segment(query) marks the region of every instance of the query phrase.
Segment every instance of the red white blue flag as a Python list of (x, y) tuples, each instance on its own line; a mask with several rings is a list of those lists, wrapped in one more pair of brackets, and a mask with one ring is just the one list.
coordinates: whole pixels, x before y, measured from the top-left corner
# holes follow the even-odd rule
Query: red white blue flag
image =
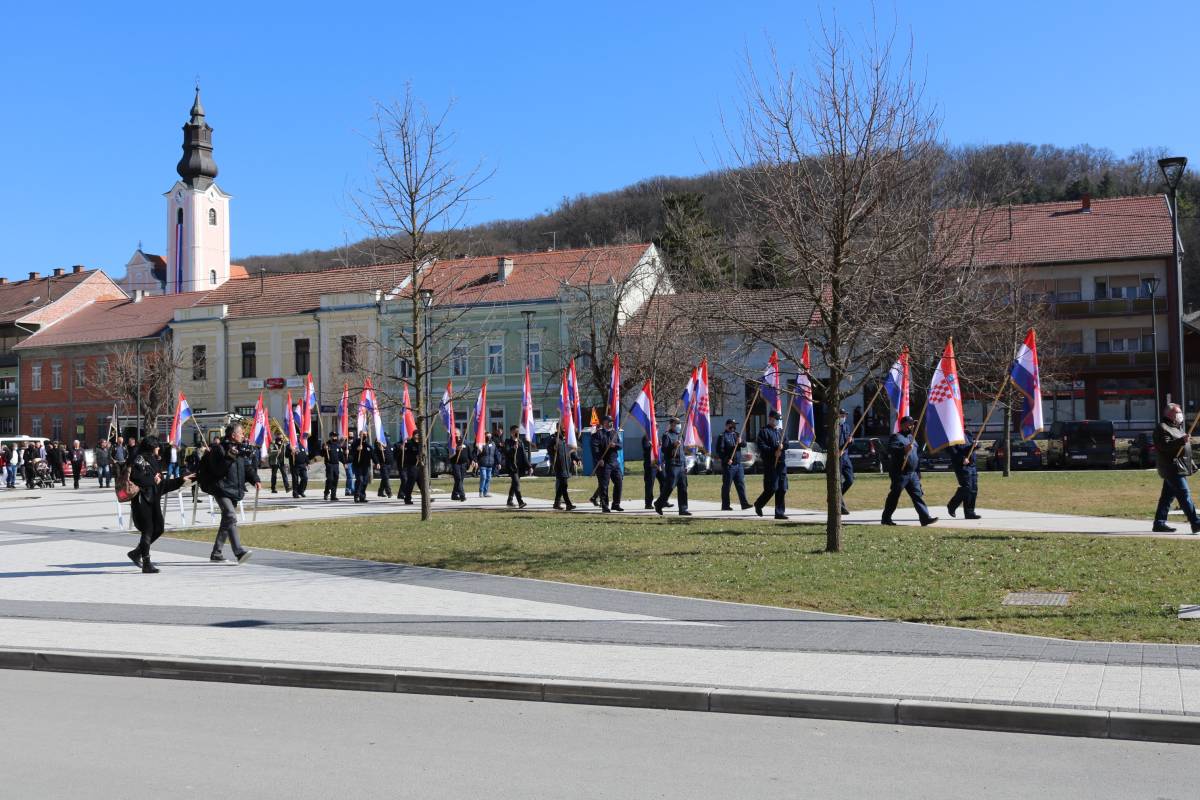
[(348, 383), (344, 383), (343, 391), (337, 412), (340, 437), (344, 440), (349, 438), (349, 424), (348, 420), (349, 404), (349, 398)]
[(782, 416), (780, 365), (777, 352), (773, 350), (763, 376), (761, 387), (761, 393), (768, 407), (768, 411), (773, 410)]
[(180, 392), (178, 396), (177, 405), (170, 432), (169, 442), (177, 448), (181, 447), (183, 442), (183, 436), (182, 432), (185, 422), (193, 416), (192, 412), (183, 392)]
[(268, 449), (270, 441), (269, 417), (260, 392), (255, 408), (251, 436), (251, 442), (260, 448), (260, 455), (264, 460), (268, 455)]
[(902, 350), (898, 360), (894, 363), (885, 380), (884, 387), (895, 416), (892, 428), (892, 433), (899, 432), (899, 420), (906, 416), (910, 416), (910, 388), (909, 355), (907, 345)]
[(965, 428), (962, 408), (961, 393), (952, 341), (949, 341), (932, 379), (927, 399), (926, 422), (926, 440), (931, 451), (937, 452), (951, 445), (965, 444)]
[(566, 435), (566, 442), (573, 447), (578, 447), (578, 431), (575, 414), (572, 405), (572, 397), (569, 376), (569, 370), (564, 369), (561, 384), (559, 405), (560, 411), (560, 428)]
[(300, 432), (306, 437), (312, 435), (312, 421), (313, 417), (318, 411), (318, 399), (315, 387), (311, 373), (308, 373), (306, 380), (306, 390), (305, 399), (302, 405), (301, 415)]
[(706, 451), (710, 450), (711, 440), (710, 407), (707, 362), (705, 358), (694, 372), (691, 381), (684, 395), (685, 413), (687, 421), (684, 433), (684, 446), (700, 447)]
[(535, 441), (534, 420), (532, 394), (530, 370), (527, 364), (525, 371), (522, 396), (520, 431), (531, 443)]
[(285, 417), (286, 429), (286, 433), (289, 443), (294, 450), (298, 447), (298, 443), (297, 428), (295, 420), (296, 416), (296, 408), (293, 404), (290, 389), (287, 393), (287, 411)]
[(653, 462), (657, 464), (660, 460), (659, 440), (652, 387), (652, 382), (647, 380), (631, 408), (631, 414), (643, 429), (649, 442)]
[(454, 420), (454, 415), (452, 402), (453, 398), (452, 382), (448, 382), (440, 403), (439, 408), (442, 422), (448, 433), (449, 437), (449, 446), (452, 453), (458, 449), (458, 442), (457, 433)]
[(400, 424), (400, 440), (403, 442), (412, 437), (416, 429), (415, 418), (411, 407), (408, 383), (405, 383), (403, 388), (402, 407), (402, 412)]
[(1020, 425), (1021, 439), (1028, 440), (1044, 430), (1039, 365), (1035, 331), (1031, 328), (1019, 349), (1010, 371), (1010, 379), (1012, 383), (1021, 394), (1023, 399)]
[(620, 430), (621, 421), (620, 418), (621, 413), (620, 404), (620, 368), (619, 355), (614, 354), (612, 368), (610, 376), (610, 388), (608, 402), (608, 413), (613, 417), (614, 425), (614, 429)]
[(575, 362), (573, 358), (569, 362), (567, 378), (568, 395), (570, 401), (569, 405), (573, 422), (574, 434), (577, 436), (582, 427), (582, 413), (579, 386), (576, 371)]
[(388, 442), (381, 413), (373, 386), (369, 377), (365, 377), (364, 386), (360, 399), (358, 410), (357, 428), (360, 433), (367, 428), (367, 414), (371, 414), (371, 423), (373, 427), (375, 440), (383, 446), (387, 446)]
[(474, 443), (477, 447), (481, 447), (485, 444), (486, 422), (486, 407), (487, 381), (485, 379), (478, 395), (473, 413), (474, 429)]
[(815, 439), (815, 431), (814, 408), (810, 375), (811, 363), (809, 346), (806, 341), (802, 353), (802, 368), (797, 378), (796, 385), (796, 393), (793, 400), (798, 413), (798, 423), (797, 438), (800, 443), (806, 447), (811, 447)]

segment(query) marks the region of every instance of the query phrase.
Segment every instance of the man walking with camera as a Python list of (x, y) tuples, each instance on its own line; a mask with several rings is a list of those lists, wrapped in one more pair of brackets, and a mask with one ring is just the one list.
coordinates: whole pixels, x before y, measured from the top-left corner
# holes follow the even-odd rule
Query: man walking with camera
[(1162, 419), (1154, 430), (1153, 440), (1156, 448), (1157, 471), (1163, 482), (1152, 530), (1161, 533), (1173, 533), (1176, 529), (1167, 524), (1168, 515), (1172, 501), (1176, 501), (1188, 520), (1192, 534), (1200, 534), (1200, 521), (1190, 495), (1187, 478), (1197, 470), (1192, 459), (1190, 437), (1184, 427), (1184, 414), (1179, 404), (1170, 404), (1164, 409)]
[(237, 505), (245, 497), (245, 486), (250, 485), (261, 490), (261, 484), (251, 461), (255, 448), (244, 441), (245, 433), (242, 424), (234, 422), (226, 426), (224, 438), (213, 446), (205, 458), (210, 460), (208, 465), (202, 466), (202, 475), (207, 478), (211, 477), (211, 491), (205, 488), (214, 498), (220, 510), (221, 520), (210, 558), (213, 562), (226, 561), (222, 552), (227, 539), (230, 543), (235, 557), (240, 565), (251, 556), (251, 552), (242, 546), (238, 532)]

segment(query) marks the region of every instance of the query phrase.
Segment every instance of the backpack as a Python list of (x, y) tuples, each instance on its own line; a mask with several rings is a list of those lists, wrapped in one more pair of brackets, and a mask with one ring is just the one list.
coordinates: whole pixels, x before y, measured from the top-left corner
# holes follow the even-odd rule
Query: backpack
[(118, 502), (129, 502), (139, 493), (140, 489), (130, 478), (130, 465), (124, 462), (120, 464), (114, 485), (114, 489)]
[(221, 470), (221, 463), (224, 457), (218, 454), (216, 448), (208, 448), (201, 457), (197, 469), (197, 482), (203, 492), (211, 495), (215, 493), (218, 484), (224, 476)]

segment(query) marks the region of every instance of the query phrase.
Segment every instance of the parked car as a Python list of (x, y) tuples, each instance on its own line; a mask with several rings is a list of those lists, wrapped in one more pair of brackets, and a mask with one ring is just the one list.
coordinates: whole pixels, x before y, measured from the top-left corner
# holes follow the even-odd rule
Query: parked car
[(429, 473), (431, 478), (435, 478), (444, 473), (448, 472), (449, 448), (444, 442), (430, 442), (429, 447), (430, 471)]
[(1112, 422), (1103, 420), (1085, 420), (1053, 423), (1046, 443), (1046, 466), (1069, 467), (1114, 467), (1117, 453), (1115, 430)]
[(761, 456), (755, 442), (746, 442), (742, 451), (742, 464), (746, 473), (756, 473), (761, 471), (762, 467)]
[(1131, 467), (1145, 469), (1156, 467), (1156, 448), (1153, 442), (1152, 434), (1140, 433), (1132, 441), (1128, 449), (1128, 461)]
[[(1043, 455), (1042, 450), (1035, 440), (1012, 439), (1009, 443), (1011, 454), (1010, 468), (1014, 470), (1023, 469), (1040, 469), (1043, 465)], [(992, 445), (990, 458), (987, 463), (987, 469), (992, 470), (1003, 469), (1006, 456), (1006, 450), (1003, 440), (996, 439)]]
[(851, 441), (846, 449), (852, 466), (855, 472), (876, 472), (880, 473), (884, 472), (883, 455), (884, 446), (878, 438), (862, 438)]
[(712, 462), (712, 457), (707, 453), (702, 452), (693, 448), (689, 448), (685, 455), (685, 465), (686, 471), (690, 474), (706, 474), (711, 472)]
[(952, 464), (948, 450), (944, 448), (936, 453), (931, 452), (927, 444), (921, 447), (919, 463), (921, 471), (950, 471), (952, 468)]
[(790, 441), (784, 452), (785, 465), (788, 472), (823, 472), (826, 465), (825, 452), (815, 444), (811, 447), (806, 447), (797, 441)]

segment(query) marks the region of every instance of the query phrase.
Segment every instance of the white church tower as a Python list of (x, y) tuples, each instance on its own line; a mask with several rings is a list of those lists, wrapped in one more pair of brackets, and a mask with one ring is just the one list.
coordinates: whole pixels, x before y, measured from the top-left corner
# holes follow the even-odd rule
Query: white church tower
[(198, 86), (189, 122), (184, 125), (183, 155), (176, 168), (181, 178), (166, 194), (168, 217), (165, 290), (167, 294), (209, 290), (226, 282), (230, 276), (229, 196), (213, 182), (219, 171), (212, 156), (212, 127), (206, 123)]

